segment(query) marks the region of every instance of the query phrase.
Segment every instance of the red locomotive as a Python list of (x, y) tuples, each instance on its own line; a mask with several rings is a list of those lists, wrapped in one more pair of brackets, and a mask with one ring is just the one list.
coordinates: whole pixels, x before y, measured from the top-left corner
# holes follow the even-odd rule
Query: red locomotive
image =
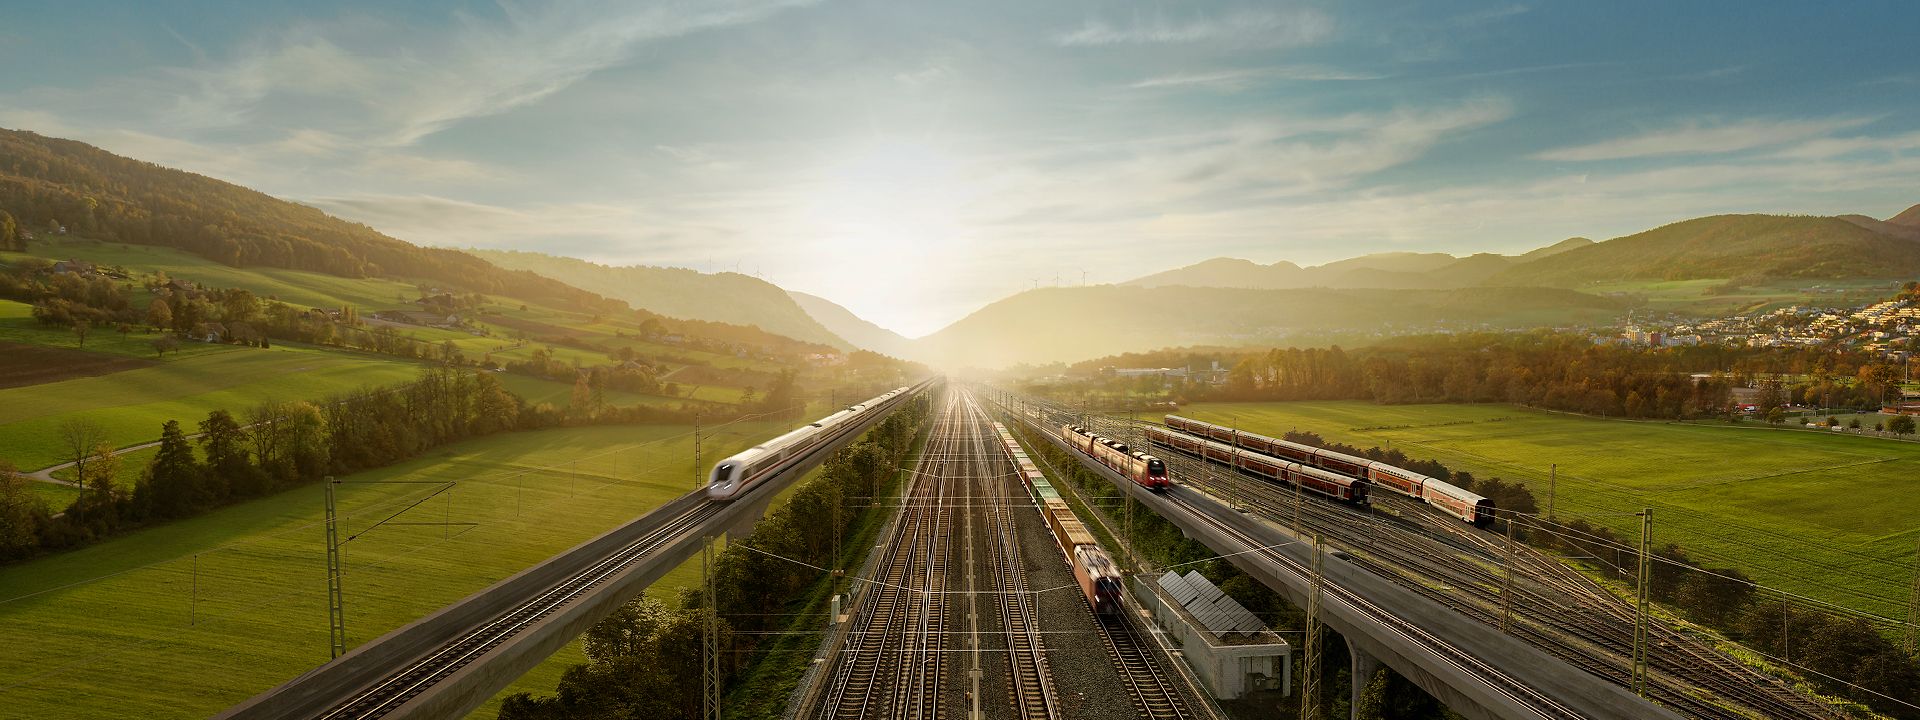
[(1211, 440), (1157, 427), (1148, 427), (1147, 436), (1152, 443), (1183, 453), (1227, 465), (1275, 482), (1298, 486), (1303, 490), (1344, 502), (1361, 505), (1367, 504), (1370, 482), (1363, 478), (1350, 477), (1309, 465), (1251, 451)]
[(1149, 454), (1132, 451), (1126, 444), (1091, 432), (1081, 426), (1063, 425), (1060, 430), (1061, 437), (1067, 444), (1148, 489), (1159, 491), (1167, 489), (1171, 485), (1164, 462)]

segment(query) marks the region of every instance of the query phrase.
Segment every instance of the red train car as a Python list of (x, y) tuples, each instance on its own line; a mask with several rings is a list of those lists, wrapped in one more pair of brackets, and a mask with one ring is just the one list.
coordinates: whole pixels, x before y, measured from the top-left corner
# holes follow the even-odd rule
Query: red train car
[(1497, 510), (1492, 501), (1444, 481), (1380, 462), (1178, 416), (1168, 414), (1165, 419), (1169, 427), (1243, 449), (1355, 478), (1361, 478), (1388, 490), (1423, 502), (1444, 513), (1480, 527), (1490, 524)]
[(1152, 455), (1133, 451), (1124, 443), (1098, 435), (1078, 426), (1062, 425), (1060, 429), (1060, 437), (1069, 445), (1128, 478), (1137, 484), (1152, 490), (1163, 491), (1172, 485), (1164, 462)]
[(1318, 494), (1340, 501), (1356, 504), (1366, 504), (1370, 482), (1363, 478), (1351, 477), (1296, 462), (1161, 428), (1149, 427), (1146, 434), (1150, 442), (1176, 451), (1222, 463), (1275, 482), (1299, 486), (1301, 490)]

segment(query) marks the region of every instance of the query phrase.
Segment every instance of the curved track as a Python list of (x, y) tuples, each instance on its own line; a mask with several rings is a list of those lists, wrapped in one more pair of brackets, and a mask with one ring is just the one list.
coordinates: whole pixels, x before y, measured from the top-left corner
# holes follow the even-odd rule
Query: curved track
[[(1503, 537), (1465, 526), (1410, 500), (1382, 491), (1374, 496), (1375, 505), (1393, 512), (1391, 516), (1334, 504), (1315, 498), (1297, 499), (1289, 487), (1270, 484), (1214, 463), (1204, 476), (1210, 478), (1208, 492), (1230, 496), (1266, 518), (1323, 535), (1348, 549), (1356, 564), (1493, 627), (1502, 624), (1503, 563), (1507, 561)], [(1516, 545), (1509, 628), (1515, 635), (1595, 675), (1624, 686), (1630, 684), (1633, 609), (1574, 570), (1525, 546)], [(1649, 696), (1689, 717), (1736, 720), (1753, 717), (1820, 720), (1840, 715), (1771, 677), (1741, 665), (1689, 635), (1659, 624), (1653, 632), (1659, 649), (1650, 655)], [(1182, 480), (1201, 478), (1200, 459), (1162, 448), (1162, 455)], [(1133, 427), (1120, 424), (1123, 437)]]

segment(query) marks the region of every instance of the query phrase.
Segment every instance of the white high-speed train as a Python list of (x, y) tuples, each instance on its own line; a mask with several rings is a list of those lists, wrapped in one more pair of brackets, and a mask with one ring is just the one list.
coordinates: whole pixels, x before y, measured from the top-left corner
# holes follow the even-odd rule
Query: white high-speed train
[(711, 500), (730, 500), (750, 490), (760, 482), (792, 465), (814, 448), (837, 439), (857, 426), (859, 420), (872, 413), (885, 411), (908, 397), (911, 387), (901, 387), (834, 413), (810, 424), (784, 434), (723, 460), (713, 468), (706, 491)]

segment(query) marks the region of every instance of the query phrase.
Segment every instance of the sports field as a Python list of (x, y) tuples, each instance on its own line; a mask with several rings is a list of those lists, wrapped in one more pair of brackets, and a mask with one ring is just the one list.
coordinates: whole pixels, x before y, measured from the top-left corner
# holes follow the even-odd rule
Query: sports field
[(1639, 521), (1631, 514), (1646, 506), (1654, 509), (1656, 543), (1680, 543), (1698, 562), (1739, 567), (1761, 583), (1894, 618), (1904, 619), (1920, 528), (1920, 443), (1772, 428), (1754, 424), (1638, 422), (1559, 414), (1502, 405), (1430, 405), (1384, 406), (1358, 402), (1200, 404), (1183, 409), (1183, 414), (1274, 435), (1293, 429), (1315, 431), (1328, 439), (1364, 447), (1396, 447), (1413, 457), (1439, 459), (1454, 468), (1527, 483), (1546, 509), (1550, 464), (1558, 463), (1556, 510), (1562, 521), (1580, 517), (1637, 538)]
[[(322, 487), (311, 486), (122, 537), (84, 549), (0, 570), (0, 637), (9, 638), (10, 651), (0, 654), (0, 707), (9, 718), (203, 717), (327, 660), (328, 640), (321, 519)], [(424, 459), (348, 477), (339, 499), (349, 534), (366, 533), (347, 543), (346, 608), (350, 640), (362, 643), (631, 518), (694, 486), (690, 436), (677, 425), (565, 429), (509, 434), (452, 445)], [(709, 461), (788, 428), (785, 424), (742, 424), (703, 434), (703, 449)], [(571, 649), (521, 680), (518, 688), (550, 693), (564, 665), (580, 659)], [(454, 489), (392, 519), (396, 524), (368, 528), (437, 489), (435, 484), (378, 484), (373, 481), (458, 481)], [(668, 598), (680, 586), (697, 582), (696, 570), (682, 568), (653, 588)]]

